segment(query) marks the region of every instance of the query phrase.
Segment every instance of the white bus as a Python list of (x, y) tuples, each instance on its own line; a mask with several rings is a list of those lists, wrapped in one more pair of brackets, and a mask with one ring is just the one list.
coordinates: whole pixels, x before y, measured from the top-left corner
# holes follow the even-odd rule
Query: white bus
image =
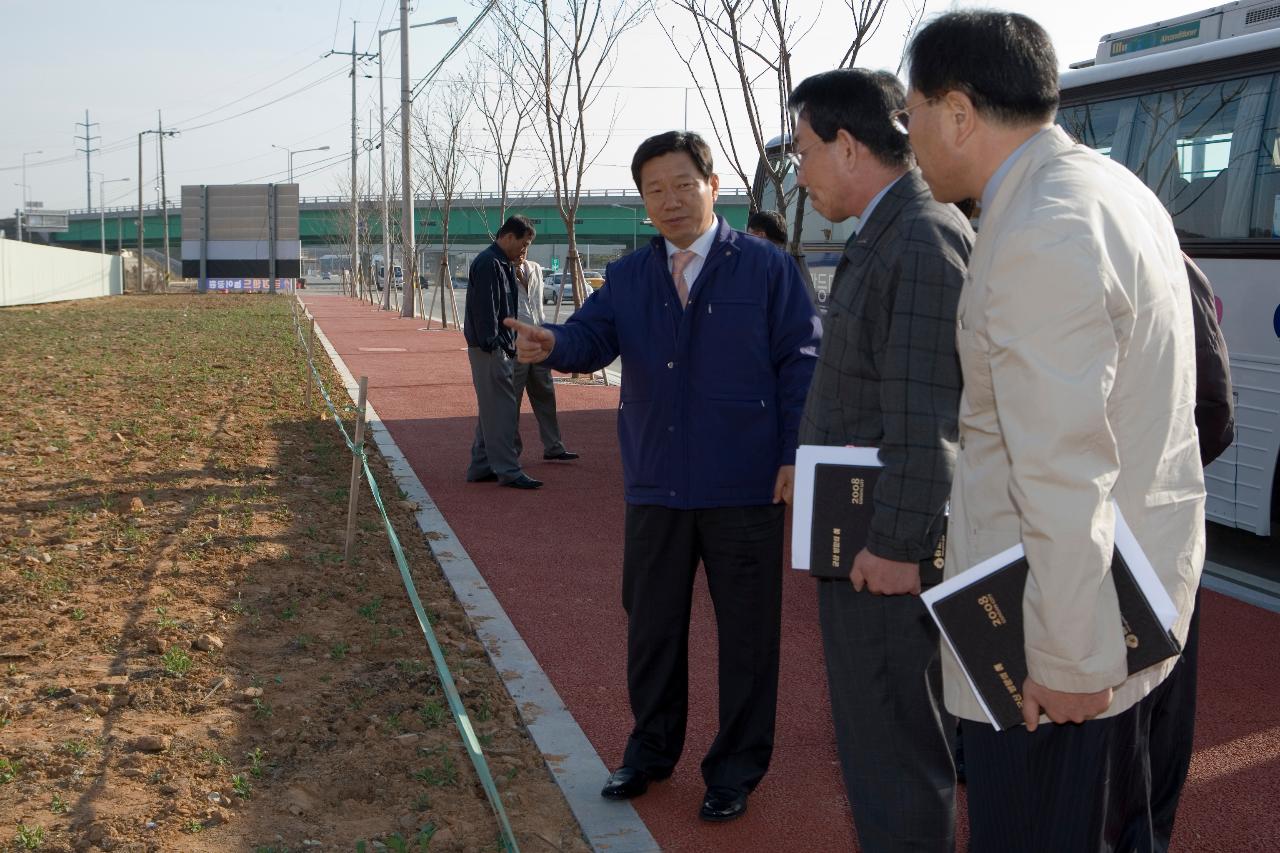
[(1196, 260), (1212, 282), (1229, 351), (1236, 402), (1236, 442), (1206, 470), (1209, 519), (1266, 536), (1280, 516), (1280, 168), (1280, 0), (1246, 0), (1102, 37), (1096, 59), (1075, 65), (1061, 77), (1062, 103), (1057, 120), (1073, 137), (1123, 164), (1140, 177), (1167, 206), (1185, 251)]

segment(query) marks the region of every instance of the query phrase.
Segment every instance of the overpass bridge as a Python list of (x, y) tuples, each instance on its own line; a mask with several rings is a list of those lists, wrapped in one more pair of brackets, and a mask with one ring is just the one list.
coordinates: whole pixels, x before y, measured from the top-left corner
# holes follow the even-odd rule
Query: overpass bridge
[[(630, 247), (648, 241), (657, 231), (646, 223), (643, 202), (635, 189), (584, 190), (575, 225), (578, 243)], [(49, 234), (51, 244), (96, 251), (104, 234), (108, 248), (137, 248), (137, 206), (70, 211), (68, 232)], [(318, 196), (300, 199), (300, 233), (303, 248), (341, 247), (350, 235), (350, 197)], [(449, 215), (450, 246), (486, 245), (502, 222), (498, 196), (490, 193), (465, 193), (454, 201)], [(552, 195), (542, 192), (517, 192), (509, 194), (506, 213), (528, 215), (538, 229), (538, 245), (564, 244), (567, 232)], [(422, 197), (415, 200), (415, 230), (417, 243), (424, 248), (441, 243), (443, 221), (440, 206), (434, 198)], [(735, 227), (744, 228), (749, 211), (749, 198), (744, 189), (722, 189), (715, 209)], [(361, 215), (374, 248), (382, 243), (381, 196), (366, 196), (361, 199)], [(144, 206), (144, 246), (150, 249), (163, 247), (162, 213), (158, 204)], [(180, 253), (181, 208), (171, 207), (167, 219), (172, 253)], [(391, 222), (399, 221), (400, 201), (391, 199)]]

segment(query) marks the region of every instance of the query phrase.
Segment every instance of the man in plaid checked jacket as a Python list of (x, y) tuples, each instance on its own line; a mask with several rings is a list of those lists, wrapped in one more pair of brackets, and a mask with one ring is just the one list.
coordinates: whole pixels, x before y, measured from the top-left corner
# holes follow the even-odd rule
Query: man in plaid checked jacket
[(890, 73), (843, 69), (812, 76), (795, 89), (789, 104), (797, 114), (795, 146), (799, 183), (807, 187), (815, 209), (834, 222), (858, 216), (860, 228), (847, 242), (831, 288), (821, 351), (800, 426), (801, 444), (876, 446), (885, 467), (873, 495), (874, 511), (866, 548), (852, 558), (848, 580), (817, 580), (819, 611), (841, 766), (861, 848), (868, 853), (953, 850), (955, 769), (950, 748), (956, 724), (942, 704), (938, 635), (918, 597), (922, 588), (941, 581), (941, 569), (931, 562), (943, 531), (954, 462), (961, 377), (955, 347), (956, 309), (974, 232), (955, 206), (936, 203), (913, 163), (903, 126), (909, 116), (901, 83)]

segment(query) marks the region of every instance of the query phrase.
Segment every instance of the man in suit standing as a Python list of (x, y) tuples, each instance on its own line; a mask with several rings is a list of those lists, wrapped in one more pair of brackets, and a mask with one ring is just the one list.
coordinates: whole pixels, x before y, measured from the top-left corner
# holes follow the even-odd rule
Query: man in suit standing
[(960, 446), (952, 494), (946, 571), (949, 576), (1022, 541), (1030, 569), (1023, 600), (1028, 677), (1020, 687), (1026, 726), (997, 733), (988, 722), (953, 658), (943, 650), (946, 706), (962, 718), (972, 848), (1007, 851), (1101, 851), (1147, 849), (1126, 827), (1151, 825), (1150, 757), (1144, 731), (1151, 692), (1169, 675), (1176, 658), (1129, 676), (1115, 586), (1109, 576), (1114, 544), (1114, 499), (1179, 611), (1173, 633), (1185, 639), (1204, 556), (1204, 489), (1194, 418), (1196, 391), (1194, 342), (1188, 283), (1172, 222), (1158, 199), (1122, 165), (1070, 140), (1053, 122), (1058, 100), (1057, 61), (1048, 34), (1026, 16), (993, 10), (942, 14), (919, 32), (910, 46), (910, 103), (903, 113), (922, 172), (938, 201), (980, 198), (981, 221), (958, 311), (957, 344), (964, 382), (960, 415)]
[[(567, 450), (562, 441), (558, 420), (554, 384), (550, 369), (544, 365), (515, 362), (513, 380), (517, 401), (517, 419), (521, 401), (526, 391), (537, 422), (544, 450), (543, 459), (551, 461), (571, 461), (579, 458), (579, 454)], [(514, 268), (518, 284), (517, 298), (518, 318), (521, 322), (540, 327), (544, 322), (543, 297), (543, 271), (540, 265), (526, 258)], [(517, 456), (523, 450), (517, 422), (515, 441)]]
[(503, 320), (517, 316), (517, 282), (514, 264), (522, 263), (535, 234), (532, 223), (524, 216), (516, 215), (509, 218), (499, 230), (494, 243), (475, 257), (471, 265), (465, 307), (464, 334), (478, 406), (478, 419), (466, 478), (468, 482), (499, 482), (505, 486), (526, 490), (539, 488), (543, 483), (527, 476), (520, 467), (516, 443), (519, 403), (514, 384), (515, 333), (503, 325)]
[(955, 348), (955, 313), (974, 233), (955, 206), (934, 201), (912, 160), (907, 137), (890, 116), (905, 106), (903, 86), (893, 74), (844, 68), (807, 78), (793, 91), (788, 106), (797, 113), (794, 146), (798, 185), (806, 187), (815, 210), (835, 223), (858, 216), (859, 228), (846, 244), (831, 287), (822, 348), (800, 428), (800, 444), (877, 446), (884, 469), (871, 496), (874, 509), (866, 547), (850, 557), (846, 579), (818, 579), (817, 593), (839, 757), (861, 849), (870, 853), (953, 851), (955, 772), (951, 751), (956, 720), (943, 708), (938, 634), (918, 594), (942, 580), (942, 566), (934, 557), (943, 535), (956, 448), (960, 374)]
[(621, 355), (623, 370), (618, 423), (627, 502), (622, 585), (628, 620), (627, 678), (634, 723), (622, 762), (601, 791), (605, 798), (625, 799), (645, 794), (650, 782), (670, 776), (683, 750), (688, 706), (688, 629), (695, 571), (702, 561), (716, 616), (719, 666), (719, 731), (701, 765), (706, 790), (699, 814), (705, 821), (731, 821), (746, 812), (747, 798), (768, 769), (773, 747), (780, 638), (784, 498), (791, 491), (798, 426), (820, 339), (820, 324), (794, 261), (766, 242), (732, 229), (712, 210), (719, 184), (706, 142), (696, 134), (674, 130), (646, 139), (633, 157), (632, 174), (659, 235), (647, 246), (609, 265), (605, 284), (563, 325), (536, 328), (516, 323), (520, 360), (578, 372), (596, 371)]

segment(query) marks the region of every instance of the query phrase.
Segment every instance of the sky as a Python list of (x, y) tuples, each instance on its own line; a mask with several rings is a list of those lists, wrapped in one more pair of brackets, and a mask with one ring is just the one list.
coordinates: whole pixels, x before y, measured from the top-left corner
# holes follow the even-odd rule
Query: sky
[[(220, 0), (216, 3), (77, 0), (56, 5), (2, 0), (7, 80), (0, 93), (0, 216), (10, 217), (25, 196), (53, 210), (86, 208), (85, 123), (91, 122), (92, 207), (98, 208), (101, 178), (108, 207), (137, 205), (138, 133), (163, 127), (180, 133), (165, 139), (166, 196), (176, 205), (182, 184), (285, 182), (290, 150), (303, 197), (340, 194), (347, 185), (351, 140), (350, 56), (324, 54), (351, 50), (354, 18), (357, 53), (378, 52), (377, 30), (398, 27), (398, 0)], [(677, 58), (664, 29), (681, 45), (689, 45), (690, 20), (667, 0), (656, 0), (657, 12), (622, 38), (608, 82), (592, 112), (589, 138), (596, 156), (583, 185), (594, 190), (631, 187), (629, 160), (637, 144), (651, 134), (684, 126), (711, 135), (695, 84)], [(1000, 6), (1035, 17), (1052, 36), (1062, 65), (1094, 56), (1101, 35), (1207, 8), (1194, 0), (1072, 0), (1020, 0)], [(847, 0), (790, 0), (807, 33), (794, 49), (793, 76), (795, 81), (838, 64), (849, 32)], [(411, 80), (417, 83), (478, 15), (480, 0), (418, 0), (411, 6), (411, 24), (456, 15), (460, 25), (422, 27), (410, 33)], [(902, 52), (910, 0), (889, 0), (889, 11), (878, 33), (860, 56), (860, 66), (896, 69)], [(486, 21), (441, 71), (438, 87), (426, 89), (415, 105), (428, 110), (482, 52), (492, 32)], [(515, 189), (542, 190), (552, 186), (537, 137), (526, 135), (512, 173)], [(358, 137), (363, 140), (377, 124), (377, 62), (362, 62), (357, 83)], [(469, 174), (466, 189), (491, 192), (495, 186), (478, 117), (463, 139), (480, 169)], [(382, 38), (388, 116), (399, 98), (399, 34)], [(143, 196), (148, 204), (158, 200), (157, 134), (143, 136)], [(999, 6), (995, 2), (929, 0), (925, 18), (954, 6)], [(377, 186), (378, 162), (360, 150), (357, 168)], [(737, 183), (716, 145), (717, 166), (727, 187)], [(735, 120), (735, 137), (749, 141), (746, 123)], [(726, 89), (728, 101), (738, 104), (741, 94)]]

